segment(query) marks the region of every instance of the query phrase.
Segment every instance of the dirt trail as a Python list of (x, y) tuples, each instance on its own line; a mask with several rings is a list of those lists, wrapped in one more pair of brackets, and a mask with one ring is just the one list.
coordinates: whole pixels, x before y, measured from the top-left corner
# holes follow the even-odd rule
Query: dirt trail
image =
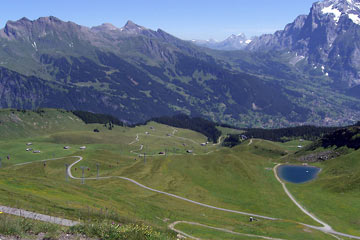
[[(173, 194), (154, 189), (146, 186), (132, 179), (126, 177), (116, 176), (106, 176), (108, 177), (90, 178), (84, 178), (87, 180), (108, 179), (112, 178), (116, 178), (124, 180), (131, 182), (140, 187), (147, 190), (175, 198), (195, 204), (200, 206), (217, 210), (227, 212), (260, 218), (270, 220), (283, 220), (281, 219), (255, 214), (217, 207), (195, 201)], [(295, 223), (314, 229), (321, 231), (339, 239), (338, 235), (354, 239), (360, 239), (360, 237), (352, 235), (334, 231), (329, 225), (319, 219), (314, 215), (307, 211), (304, 207), (300, 205), (287, 189), (285, 183), (283, 183), (277, 175), (276, 169), (282, 164), (277, 164), (273, 169), (276, 178), (282, 185), (285, 192), (300, 210), (320, 224), (324, 227), (319, 227), (298, 222)], [(24, 212), (28, 213), (21, 216), (31, 218), (37, 216), (41, 216), (39, 220), (44, 221), (50, 221), (59, 224), (79, 224), (73, 221), (49, 216), (26, 211), (18, 209), (11, 210), (11, 207), (7, 210), (5, 206), (3, 212), (8, 212), (12, 214), (16, 215), (21, 212), (24, 213)], [(84, 159), (80, 156), (71, 156), (68, 157), (49, 159), (37, 161), (38, 162), (58, 160), (62, 159), (71, 158), (79, 158), (69, 166), (67, 172), (69, 177), (76, 180), (81, 180), (81, 178), (76, 177), (72, 176), (71, 168)], [(224, 229), (207, 226), (199, 223), (183, 222), (184, 223), (210, 228), (221, 231), (225, 230), (229, 233), (240, 235), (244, 234), (234, 232)], [(275, 239), (270, 237), (250, 235), (243, 235), (250, 237), (256, 237), (266, 239)], [(179, 221), (174, 223), (170, 225), (175, 231), (175, 225), (183, 221)], [(20, 166), (33, 163), (34, 162), (28, 162), (26, 163), (18, 164), (14, 166)], [(180, 233), (186, 236), (196, 239), (198, 239), (186, 234)], [(177, 232), (181, 232), (177, 230)]]
[(0, 210), (1, 212), (13, 215), (31, 219), (52, 223), (65, 226), (75, 226), (75, 225), (79, 224), (79, 222), (61, 218), (51, 216), (37, 213), (28, 211), (22, 209), (12, 208), (4, 206), (0, 206)]

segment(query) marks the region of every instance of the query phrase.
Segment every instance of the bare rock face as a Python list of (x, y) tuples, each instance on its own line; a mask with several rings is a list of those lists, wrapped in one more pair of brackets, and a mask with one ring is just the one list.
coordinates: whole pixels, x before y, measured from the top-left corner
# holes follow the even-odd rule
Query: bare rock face
[(336, 85), (341, 88), (346, 88), (355, 86), (360, 84), (359, 64), (360, 34), (360, 0), (326, 0), (314, 3), (308, 15), (300, 15), (294, 22), (289, 24), (281, 31), (271, 34), (260, 36), (250, 43), (247, 49), (253, 51), (284, 50), (292, 51), (306, 59), (311, 64), (323, 68), (323, 74), (333, 79)]
[(4, 29), (2, 29), (0, 35), (10, 40), (29, 40), (29, 41), (47, 37), (48, 36), (53, 36), (66, 38), (71, 36), (80, 35), (78, 36), (89, 34), (89, 29), (71, 22), (64, 22), (57, 18), (52, 16), (48, 17), (42, 17), (36, 20), (32, 21), (26, 18), (23, 18), (17, 21), (8, 21)]

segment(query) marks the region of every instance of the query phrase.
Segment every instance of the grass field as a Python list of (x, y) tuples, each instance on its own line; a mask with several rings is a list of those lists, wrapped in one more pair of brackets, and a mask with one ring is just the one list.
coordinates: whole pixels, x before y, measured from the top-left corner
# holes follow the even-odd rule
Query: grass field
[(241, 134), (245, 132), (242, 130), (230, 128), (217, 126), (219, 127), (216, 127), (221, 131), (223, 136), (225, 136), (229, 134)]
[[(0, 130), (7, 134), (8, 138), (0, 140), (0, 155), (4, 167), (0, 171), (0, 204), (83, 221), (102, 219), (112, 219), (127, 223), (140, 222), (165, 230), (170, 223), (181, 220), (197, 222), (238, 232), (288, 239), (333, 239), (328, 235), (299, 225), (294, 222), (317, 225), (314, 221), (300, 211), (288, 198), (280, 185), (274, 177), (272, 167), (284, 157), (297, 151), (298, 142), (277, 143), (254, 139), (250, 146), (248, 141), (237, 147), (231, 149), (211, 144), (200, 146), (206, 141), (206, 137), (198, 133), (184, 129), (179, 129), (151, 122), (146, 125), (133, 128), (115, 126), (114, 130), (109, 130), (102, 125), (97, 124), (85, 125), (70, 113), (53, 110), (46, 110), (41, 117), (38, 113), (13, 112), (2, 110), (0, 114), (2, 123)], [(289, 185), (289, 188), (300, 201), (313, 212), (336, 229), (347, 233), (358, 234), (358, 219), (351, 217), (350, 213), (359, 213), (358, 192), (352, 188), (343, 193), (331, 188), (329, 183), (339, 174), (332, 172), (336, 164), (332, 163), (328, 166), (324, 163), (322, 172), (318, 180), (304, 185)], [(220, 207), (283, 219), (278, 221), (262, 220), (250, 224), (248, 216), (224, 212), (199, 206), (177, 199), (151, 192), (121, 179), (86, 180), (84, 186), (77, 180), (65, 181), (65, 165), (74, 162), (74, 157), (54, 161), (40, 162), (19, 166), (15, 164), (52, 158), (81, 155), (85, 159), (73, 168), (73, 176), (81, 177), (80, 166), (86, 166), (85, 177), (96, 177), (96, 164), (100, 165), (100, 176), (122, 176), (131, 178), (147, 186), (204, 203)], [(177, 228), (195, 236), (207, 239), (219, 239), (222, 234), (214, 230), (179, 223)], [(25, 151), (27, 142), (33, 142), (32, 148), (42, 152), (38, 154)], [(357, 165), (359, 170), (358, 155), (354, 154), (349, 161), (348, 166)], [(38, 128), (42, 123), (42, 119), (48, 115), (50, 119), (45, 127)], [(226, 239), (247, 239), (237, 236), (226, 235)], [(26, 126), (27, 132), (23, 133), (23, 128), (17, 128), (18, 123)], [(53, 124), (54, 119), (65, 119), (64, 123), (58, 122)], [(86, 145), (86, 149), (81, 151), (78, 147)], [(354, 175), (355, 180), (360, 175), (357, 171)], [(95, 128), (100, 129), (99, 133), (92, 132)], [(71, 146), (69, 150), (64, 150), (63, 146)], [(2, 130), (2, 126), (13, 126)], [(341, 209), (349, 204), (348, 210)], [(185, 153), (190, 149), (194, 153)], [(304, 145), (310, 142), (300, 142)], [(10, 154), (10, 160), (5, 159)]]
[[(179, 223), (181, 224), (176, 225), (176, 229), (180, 230), (191, 235), (191, 236), (200, 238), (205, 239), (214, 240), (218, 239), (229, 240), (251, 240), (249, 239), (256, 240), (262, 240), (265, 238), (256, 237), (244, 236), (228, 233), (221, 231), (200, 226), (195, 226), (184, 223)], [(309, 237), (305, 239), (327, 239), (327, 237), (324, 233), (313, 231), (310, 229), (304, 229), (308, 232), (312, 234), (305, 237)], [(301, 229), (299, 229), (299, 233), (294, 233), (294, 235), (299, 234), (303, 234), (301, 233), (300, 233)], [(286, 239), (287, 235), (283, 233), (283, 237)], [(226, 230), (230, 230), (232, 229), (228, 229)], [(290, 224), (289, 227), (291, 227)]]

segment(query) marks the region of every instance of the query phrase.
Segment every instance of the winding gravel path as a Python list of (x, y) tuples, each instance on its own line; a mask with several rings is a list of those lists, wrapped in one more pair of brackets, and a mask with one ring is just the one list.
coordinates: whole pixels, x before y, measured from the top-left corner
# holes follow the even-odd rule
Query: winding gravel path
[[(201, 206), (221, 211), (234, 213), (249, 216), (256, 217), (269, 220), (279, 220), (279, 219), (266, 216), (259, 215), (240, 211), (222, 208), (217, 207), (192, 200), (173, 194), (154, 189), (146, 186), (132, 179), (126, 177), (116, 176), (108, 176), (106, 177), (100, 177), (97, 179), (107, 179), (116, 178), (125, 180), (131, 182), (140, 187), (147, 190), (165, 195), (185, 201)], [(71, 164), (68, 168), (68, 174), (70, 178), (78, 180), (80, 180), (83, 178), (74, 177), (71, 172), (71, 168), (78, 163), (84, 159), (80, 156), (73, 156), (73, 158), (78, 158), (78, 160)], [(85, 180), (96, 180), (97, 178), (95, 177), (93, 178), (85, 178)]]
[(51, 216), (37, 213), (28, 211), (22, 209), (12, 208), (4, 206), (0, 206), (0, 210), (1, 212), (26, 218), (42, 221), (56, 224), (66, 226), (74, 226), (78, 224), (79, 224), (79, 222), (61, 218)]
[(139, 134), (136, 134), (136, 136), (135, 140), (129, 143), (129, 145), (131, 145), (139, 141)]
[[(116, 176), (106, 176), (108, 177), (90, 178), (85, 178), (86, 180), (107, 179), (116, 178), (125, 180), (131, 182), (136, 185), (144, 189), (161, 194), (165, 195), (185, 201), (204, 207), (226, 212), (238, 214), (260, 218), (270, 220), (283, 220), (281, 219), (255, 214), (234, 210), (216, 207), (214, 206), (202, 203), (189, 199), (173, 194), (154, 189), (146, 186), (132, 179), (126, 177)], [(341, 236), (350, 238), (355, 239), (360, 239), (360, 237), (335, 231), (326, 223), (317, 218), (316, 216), (307, 211), (304, 207), (300, 205), (288, 190), (285, 185), (278, 176), (276, 170), (282, 164), (277, 164), (273, 169), (276, 178), (281, 184), (285, 192), (298, 208), (314, 220), (324, 226), (320, 227), (297, 222), (298, 224), (317, 230), (321, 231), (330, 235), (334, 237)], [(79, 158), (69, 166), (67, 172), (70, 178), (78, 180), (82, 178), (74, 177), (71, 171), (72, 167), (79, 163), (84, 158), (80, 156), (72, 156), (68, 157), (49, 159), (37, 161), (38, 162), (51, 161), (69, 158)], [(36, 216), (43, 216), (43, 221), (51, 221), (51, 219), (46, 219), (49, 217), (60, 222), (57, 224), (66, 224), (66, 221), (70, 221), (77, 224), (79, 223), (74, 221), (58, 218), (56, 218), (45, 215), (28, 212), (29, 219)], [(197, 223), (182, 222), (205, 227), (207, 227), (221, 231), (226, 229), (217, 228), (204, 225)], [(28, 162), (15, 165), (16, 166), (21, 166), (35, 162)], [(276, 239), (274, 238), (255, 236), (260, 238), (269, 239)], [(175, 229), (175, 225), (183, 221), (180, 221), (171, 226)], [(237, 233), (229, 231), (228, 233), (231, 233), (241, 235), (241, 233)], [(191, 236), (181, 232), (185, 236)], [(23, 212), (27, 212), (28, 211), (19, 210)], [(12, 212), (17, 213), (16, 210)], [(243, 235), (246, 236), (251, 236), (249, 235)]]
[(217, 142), (218, 143), (214, 143), (213, 146), (220, 145), (222, 137), (223, 136), (220, 136)]
[[(104, 179), (117, 178), (125, 180), (133, 183), (140, 187), (148, 190), (154, 192), (169, 196), (175, 198), (195, 204), (201, 206), (221, 211), (239, 214), (249, 216), (256, 217), (269, 220), (281, 220), (281, 219), (255, 214), (234, 210), (222, 208), (217, 207), (192, 200), (173, 194), (157, 190), (146, 186), (132, 179), (126, 177), (114, 176), (110, 176), (106, 177), (101, 177), (98, 179)], [(277, 179), (282, 185), (285, 192), (289, 197), (296, 205), (298, 207), (307, 215), (323, 226), (324, 227), (319, 227), (306, 224), (297, 222), (302, 225), (313, 229), (318, 230), (331, 235), (333, 234), (354, 239), (360, 239), (360, 237), (335, 231), (327, 224), (319, 219), (315, 216), (307, 211), (304, 207), (301, 206), (291, 194), (288, 190), (285, 185), (280, 179), (277, 175), (276, 170), (280, 163), (274, 167), (274, 172)], [(78, 163), (84, 159), (80, 156), (72, 156), (75, 158), (80, 158), (68, 167), (68, 174), (71, 178), (79, 180), (82, 178), (77, 178), (73, 176), (71, 172), (71, 168)], [(97, 178), (85, 178), (93, 180)]]

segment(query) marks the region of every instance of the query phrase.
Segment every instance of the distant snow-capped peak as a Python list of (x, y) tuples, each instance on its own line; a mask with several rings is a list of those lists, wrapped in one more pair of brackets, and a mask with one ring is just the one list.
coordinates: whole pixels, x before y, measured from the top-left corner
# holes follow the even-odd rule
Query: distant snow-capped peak
[(192, 42), (198, 45), (214, 49), (223, 50), (237, 50), (244, 49), (252, 40), (246, 37), (247, 36), (243, 33), (239, 34), (236, 34), (238, 35), (233, 34), (226, 39), (222, 41), (217, 41), (212, 39), (208, 40), (192, 40)]

